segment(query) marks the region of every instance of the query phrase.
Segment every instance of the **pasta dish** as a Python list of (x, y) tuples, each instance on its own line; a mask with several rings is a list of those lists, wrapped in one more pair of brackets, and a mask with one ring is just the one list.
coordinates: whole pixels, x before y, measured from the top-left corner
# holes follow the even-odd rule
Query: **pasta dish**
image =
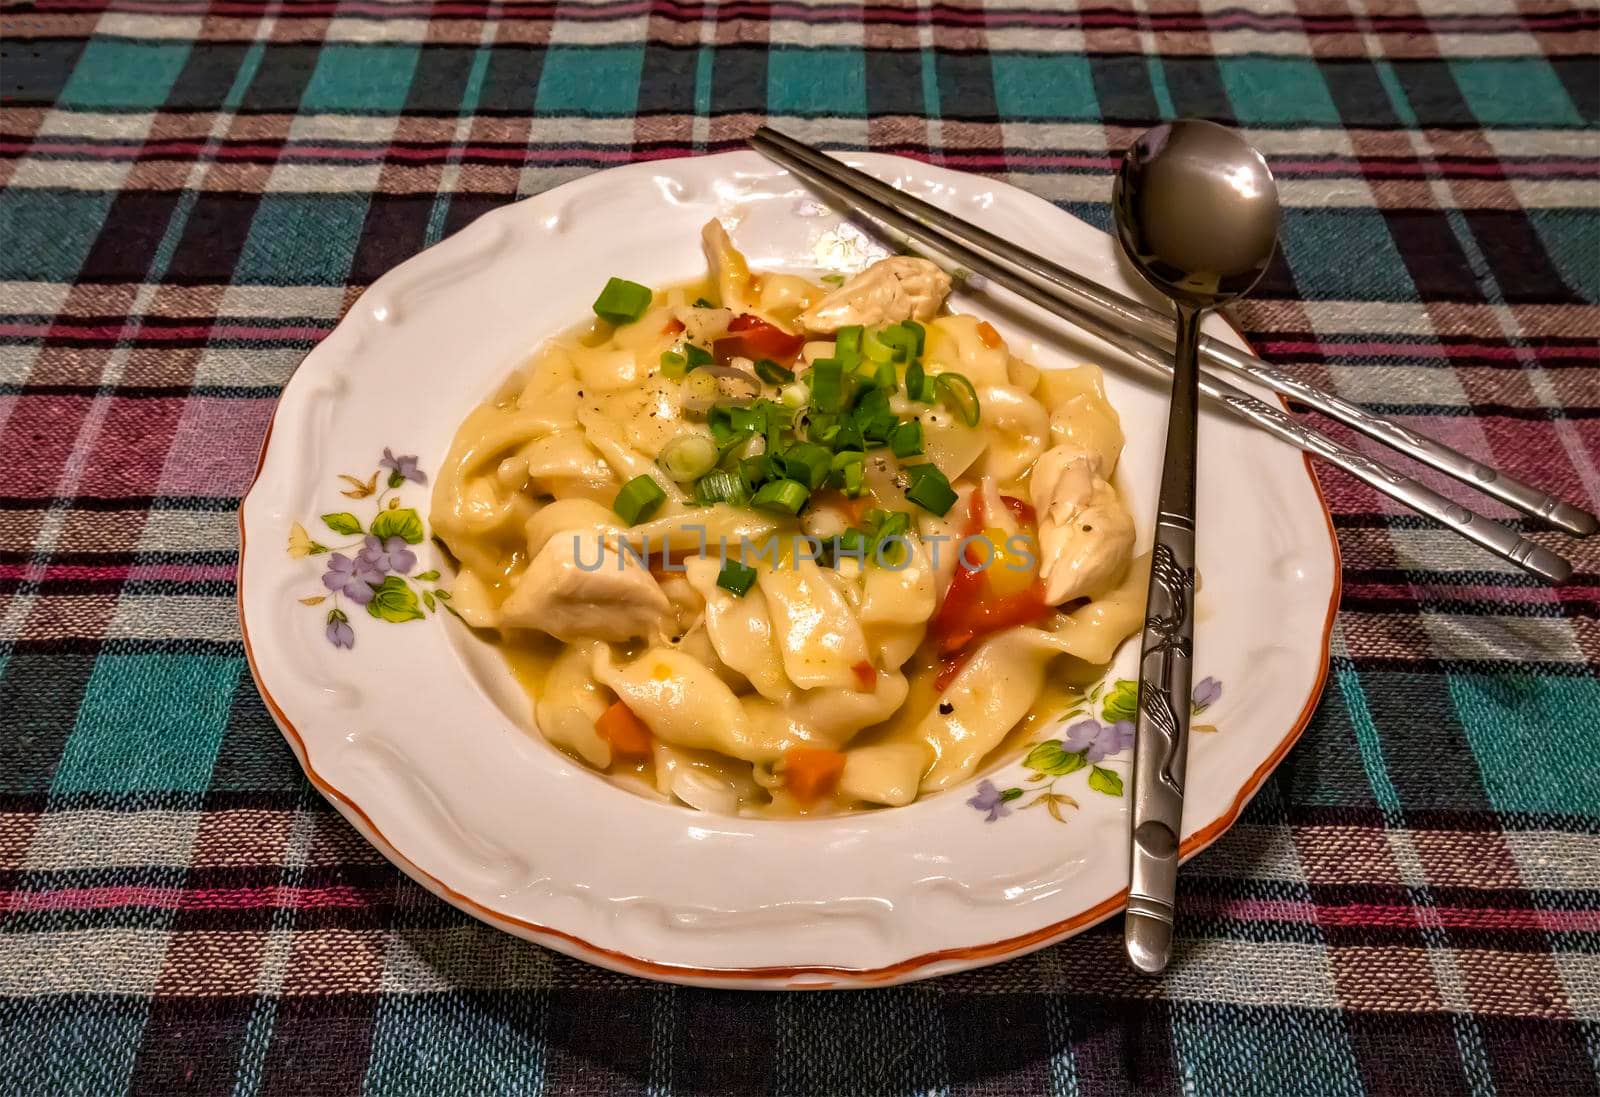
[(538, 732), (561, 751), (637, 790), (713, 813), (790, 816), (900, 805), (956, 785), (1020, 749), (1071, 688), (1095, 681), (1142, 618), (1148, 562), (1133, 558), (1134, 525), (1111, 480), (1124, 439), (1096, 366), (1042, 371), (1012, 352), (992, 324), (945, 310), (951, 280), (933, 262), (905, 255), (883, 259), (847, 279), (752, 271), (717, 220), (703, 230), (710, 271), (701, 284), (656, 290), (616, 277), (602, 289), (590, 321), (547, 343), (460, 427), (433, 490), (432, 528), (458, 565), (450, 604), (467, 624), (500, 647), (529, 694)]

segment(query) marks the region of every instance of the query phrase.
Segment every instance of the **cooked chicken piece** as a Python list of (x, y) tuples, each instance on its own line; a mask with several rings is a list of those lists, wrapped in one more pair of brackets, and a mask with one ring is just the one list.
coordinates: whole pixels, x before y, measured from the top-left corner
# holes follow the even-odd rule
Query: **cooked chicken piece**
[(925, 259), (905, 256), (897, 256), (879, 260), (844, 283), (800, 315), (800, 323), (805, 330), (815, 333), (829, 333), (850, 325), (872, 326), (912, 319), (923, 322), (931, 320), (952, 288), (949, 276), (935, 264)]
[(1130, 558), (1135, 536), (1132, 520), (1113, 487), (1102, 477), (1100, 458), (1075, 446), (1061, 445), (1045, 451), (1034, 465), (1030, 480), (1031, 499), (1037, 515), (1041, 574), (1046, 586), (1045, 602), (1055, 605), (1100, 591), (1118, 578)]
[(592, 529), (576, 529), (553, 535), (533, 559), (501, 607), (500, 625), (541, 631), (570, 644), (586, 637), (618, 642), (638, 637), (652, 638), (672, 616), (672, 605), (653, 576), (633, 556), (619, 552), (612, 543), (603, 541)]

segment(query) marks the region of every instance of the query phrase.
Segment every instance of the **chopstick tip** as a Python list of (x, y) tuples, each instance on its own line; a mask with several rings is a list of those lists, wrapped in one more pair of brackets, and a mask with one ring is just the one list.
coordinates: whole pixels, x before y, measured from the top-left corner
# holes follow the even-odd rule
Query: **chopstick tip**
[(1572, 576), (1573, 566), (1569, 561), (1548, 549), (1524, 540), (1513, 555), (1514, 559), (1529, 571), (1555, 584), (1565, 583)]
[(1560, 503), (1549, 515), (1549, 522), (1577, 537), (1588, 537), (1600, 530), (1600, 519), (1594, 514), (1567, 503)]

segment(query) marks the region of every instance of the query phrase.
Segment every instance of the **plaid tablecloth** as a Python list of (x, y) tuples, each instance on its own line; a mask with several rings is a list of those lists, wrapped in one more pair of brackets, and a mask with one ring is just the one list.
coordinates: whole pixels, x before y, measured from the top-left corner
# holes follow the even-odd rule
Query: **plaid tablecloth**
[(1157, 983), (1124, 972), (1116, 924), (1000, 968), (871, 993), (752, 995), (676, 989), (614, 976), (490, 931), (428, 896), (380, 859), (304, 782), (246, 673), (234, 608), (235, 510), (280, 386), (366, 282), (489, 209), (611, 164), (730, 148), (764, 119), (834, 147), (894, 151), (1008, 179), (1102, 226), (1114, 153), (1160, 117), (1192, 113), (1240, 125), (1270, 157), (1288, 203), (1281, 260), (1238, 318), (1266, 357), (1592, 506), (1600, 504), (1600, 21), (1590, 0), (1107, 0), (1084, 6), (871, 0), (865, 4), (667, 0), (31, 0), (0, 8), (0, 1093), (16, 1094), (589, 1093), (1595, 1093), (1600, 1055), (1600, 543), (1568, 544), (1579, 574), (1556, 591), (1525, 580), (1335, 473), (1322, 473), (1347, 568), (1331, 678), (1315, 723), (1232, 832), (1184, 872), (1179, 960)]

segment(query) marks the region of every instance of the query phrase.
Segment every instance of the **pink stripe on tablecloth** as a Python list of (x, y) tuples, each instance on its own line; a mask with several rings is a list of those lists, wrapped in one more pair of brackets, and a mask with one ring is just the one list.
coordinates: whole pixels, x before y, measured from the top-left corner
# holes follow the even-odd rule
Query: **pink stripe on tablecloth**
[[(695, 148), (679, 143), (655, 145), (648, 149), (609, 149), (593, 147), (528, 148), (522, 145), (487, 144), (411, 146), (399, 144), (342, 145), (247, 142), (213, 144), (189, 140), (138, 142), (87, 142), (44, 138), (28, 141), (0, 140), (0, 156), (51, 155), (119, 160), (206, 156), (220, 160), (263, 158), (288, 161), (308, 159), (354, 162), (400, 161), (433, 163), (455, 155), (514, 163), (582, 158), (616, 162), (689, 155)], [(1400, 159), (1381, 160), (1333, 156), (1319, 159), (1274, 160), (1273, 170), (1280, 177), (1312, 177), (1362, 174), (1419, 177), (1438, 170), (1453, 177), (1524, 178), (1559, 176), (1600, 177), (1600, 162), (1569, 158), (1486, 160), (1446, 157), (1424, 160)], [(940, 158), (950, 166), (989, 171), (1022, 168), (1108, 172), (1117, 166), (1114, 156), (1030, 150), (950, 150)]]
[[(56, 564), (47, 566), (42, 575), (42, 580), (99, 582), (108, 581), (138, 581), (143, 580), (176, 582), (233, 581), (236, 568), (231, 564), (200, 565), (196, 564), (106, 564), (97, 565)], [(0, 563), (0, 579), (22, 579), (31, 566), (25, 563)]]
[(161, 474), (158, 494), (221, 496), (241, 496), (254, 476), (259, 447), (275, 406), (276, 400), (192, 396), (187, 399)]
[(139, 885), (56, 889), (36, 892), (18, 891), (0, 892), (0, 910), (36, 912), (60, 910), (89, 910), (132, 906), (174, 910), (283, 908), (287, 909), (348, 908), (370, 905), (359, 890), (345, 885), (312, 888), (284, 886), (227, 889), (219, 888), (190, 890)]
[[(1185, 900), (1188, 911), (1243, 921), (1271, 921), (1346, 926), (1412, 927), (1418, 924), (1418, 908), (1409, 905), (1389, 904), (1317, 904), (1301, 900), (1244, 899), (1218, 902), (1204, 897)], [(1600, 930), (1600, 911), (1448, 906), (1430, 908), (1430, 916), (1445, 928), (1500, 930), (1542, 930), (1556, 932), (1589, 932)]]
[(164, 326), (141, 325), (136, 332), (128, 332), (128, 325), (121, 323), (90, 324), (67, 321), (44, 324), (17, 321), (0, 323), (0, 337), (21, 338), (66, 338), (116, 340), (128, 337), (140, 342), (186, 341), (204, 338), (250, 340), (319, 340), (331, 332), (331, 326), (306, 326), (302, 324), (271, 325), (267, 324), (235, 324)]
[(1328, 343), (1300, 340), (1277, 340), (1262, 338), (1254, 342), (1259, 353), (1271, 356), (1337, 355), (1342, 357), (1363, 356), (1446, 359), (1452, 357), (1466, 357), (1514, 360), (1522, 353), (1600, 361), (1600, 345), (1581, 344), (1548, 348), (1535, 347), (1528, 351), (1521, 351), (1506, 344), (1478, 343), (1448, 345), (1435, 343), (1374, 341), (1352, 342), (1333, 341)]

